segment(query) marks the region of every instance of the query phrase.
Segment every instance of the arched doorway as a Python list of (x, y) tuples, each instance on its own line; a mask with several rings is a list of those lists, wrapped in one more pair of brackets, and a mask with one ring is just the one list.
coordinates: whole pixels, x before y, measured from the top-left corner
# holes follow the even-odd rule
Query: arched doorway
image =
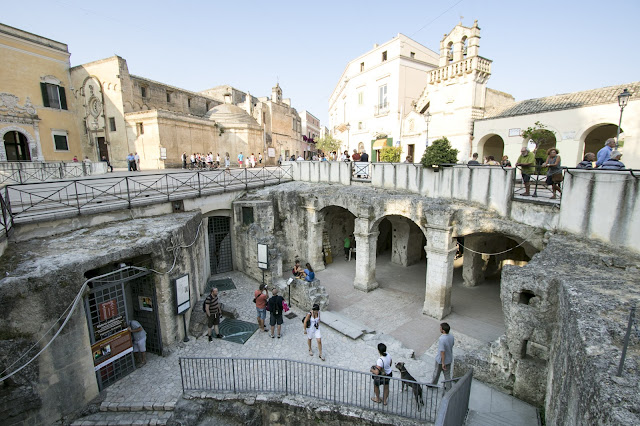
[[(328, 206), (321, 210), (324, 215), (324, 226), (322, 240), (322, 249), (325, 266), (329, 268), (332, 263), (355, 260), (355, 256), (356, 244), (354, 236), (355, 220), (355, 215), (345, 208), (338, 206)], [(345, 239), (349, 238), (349, 250), (345, 253)]]
[(616, 137), (617, 133), (617, 124), (599, 124), (591, 129), (586, 135), (584, 139), (584, 146), (583, 155), (589, 152), (596, 154), (599, 150), (603, 148), (607, 139)]
[(376, 256), (389, 256), (390, 263), (405, 267), (413, 265), (426, 258), (424, 248), (426, 244), (426, 238), (420, 228), (411, 220), (403, 216), (395, 215), (384, 216), (378, 226), (379, 235), (377, 240), (376, 251)]
[(496, 161), (501, 161), (504, 151), (504, 142), (502, 138), (498, 135), (490, 135), (488, 139), (486, 139), (479, 150), (480, 158), (483, 159), (489, 156), (493, 156)]
[(23, 133), (16, 131), (10, 131), (5, 134), (3, 139), (4, 143), (4, 146), (7, 158), (7, 161), (31, 161), (31, 157), (27, 137)]

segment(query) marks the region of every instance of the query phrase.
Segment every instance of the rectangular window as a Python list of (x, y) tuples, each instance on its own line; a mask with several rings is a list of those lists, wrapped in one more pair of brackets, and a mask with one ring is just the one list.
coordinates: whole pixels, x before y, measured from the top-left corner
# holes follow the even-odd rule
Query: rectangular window
[(364, 72), (365, 67), (364, 62), (361, 62), (360, 65), (360, 72)]
[(111, 133), (116, 131), (116, 122), (114, 117), (109, 117), (109, 125)]
[(364, 104), (364, 95), (363, 91), (359, 91), (361, 92), (358, 92), (358, 105), (361, 106)]
[(242, 213), (243, 225), (249, 225), (253, 223), (254, 223), (254, 215), (253, 208), (251, 207), (242, 207)]
[(66, 132), (56, 131), (55, 130), (52, 134), (54, 143), (54, 151), (69, 151), (68, 141)]
[(385, 61), (387, 61), (387, 51), (383, 51), (385, 52), (382, 52), (382, 59), (383, 63)]
[(410, 52), (410, 56), (413, 60), (415, 57), (415, 52)]
[(383, 110), (387, 108), (388, 107), (387, 100), (387, 86), (386, 84), (384, 85), (379, 87), (378, 102), (378, 108), (379, 110)]
[(143, 123), (139, 122), (140, 123), (136, 123), (136, 126), (138, 135), (143, 135), (144, 133), (144, 127)]
[(193, 98), (189, 98), (187, 99), (188, 103), (188, 107), (190, 108), (191, 107), (192, 99)]
[(43, 106), (63, 110), (67, 110), (66, 96), (64, 87), (59, 86), (54, 84), (45, 83), (41, 83), (41, 89), (43, 100)]
[(146, 98), (147, 96), (147, 88), (143, 86), (140, 87), (141, 93), (142, 98)]
[(170, 103), (171, 102), (172, 94), (170, 91), (166, 91), (166, 99), (167, 103)]
[(359, 122), (358, 123), (358, 130), (362, 130), (364, 129), (363, 122), (361, 121)]

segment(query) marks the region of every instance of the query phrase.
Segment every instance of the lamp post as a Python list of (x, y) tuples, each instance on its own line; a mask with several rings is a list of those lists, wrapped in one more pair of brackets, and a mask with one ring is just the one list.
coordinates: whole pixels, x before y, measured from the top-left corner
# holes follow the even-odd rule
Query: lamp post
[(626, 87), (621, 94), (618, 95), (618, 102), (620, 109), (620, 115), (618, 127), (617, 129), (616, 144), (617, 146), (619, 143), (619, 138), (623, 111), (626, 106), (631, 95), (631, 94)]
[(346, 127), (348, 134), (348, 138), (347, 151), (349, 154), (350, 150), (350, 124), (348, 123), (347, 122)]
[(428, 147), (429, 143), (429, 135), (428, 137), (429, 123), (431, 118), (431, 114), (427, 111), (426, 116), (425, 114), (426, 130), (426, 147)]

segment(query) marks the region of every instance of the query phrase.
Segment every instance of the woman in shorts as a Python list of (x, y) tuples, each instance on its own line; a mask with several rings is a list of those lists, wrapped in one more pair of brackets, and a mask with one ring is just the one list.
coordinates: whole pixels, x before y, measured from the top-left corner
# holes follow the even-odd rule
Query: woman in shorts
[(254, 301), (256, 306), (257, 316), (257, 321), (259, 326), (262, 331), (267, 332), (267, 328), (265, 324), (266, 316), (266, 306), (268, 298), (268, 290), (264, 284), (260, 284), (259, 290), (255, 290), (254, 295)]
[(309, 355), (313, 357), (312, 344), (312, 340), (315, 338), (317, 342), (319, 354), (319, 358), (323, 361), (325, 361), (325, 358), (322, 353), (322, 349), (321, 334), (319, 328), (320, 318), (319, 309), (320, 309), (318, 304), (313, 304), (312, 311), (307, 314), (303, 323), (304, 331), (303, 331), (307, 336)]

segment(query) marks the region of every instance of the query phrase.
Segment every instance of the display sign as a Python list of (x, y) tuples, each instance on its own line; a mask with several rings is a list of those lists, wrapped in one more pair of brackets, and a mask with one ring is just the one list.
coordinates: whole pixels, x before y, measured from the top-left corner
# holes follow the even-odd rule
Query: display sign
[(258, 257), (257, 255), (258, 263), (258, 267), (261, 269), (268, 269), (268, 246), (264, 244), (258, 244)]
[(176, 300), (177, 314), (180, 314), (186, 311), (190, 308), (190, 293), (189, 278), (188, 274), (175, 280)]
[(508, 135), (510, 137), (514, 137), (521, 136), (521, 129), (519, 128), (511, 128), (510, 130), (509, 128)]
[(165, 160), (167, 157), (167, 149), (163, 147), (161, 147), (160, 150), (160, 159)]
[(139, 308), (140, 310), (149, 311), (153, 311), (153, 302), (151, 297), (149, 296), (138, 296), (139, 302)]
[(113, 317), (118, 314), (117, 303), (116, 299), (112, 299), (108, 301), (98, 305), (100, 322), (103, 322)]
[(268, 157), (273, 158), (275, 158), (276, 154), (275, 148), (267, 148), (267, 153)]
[(114, 335), (99, 341), (91, 346), (95, 372), (118, 359), (133, 351), (131, 336), (130, 330), (126, 329)]
[(126, 328), (125, 322), (124, 318), (120, 314), (118, 316), (111, 318), (104, 322), (94, 325), (94, 337), (96, 341), (104, 339)]

